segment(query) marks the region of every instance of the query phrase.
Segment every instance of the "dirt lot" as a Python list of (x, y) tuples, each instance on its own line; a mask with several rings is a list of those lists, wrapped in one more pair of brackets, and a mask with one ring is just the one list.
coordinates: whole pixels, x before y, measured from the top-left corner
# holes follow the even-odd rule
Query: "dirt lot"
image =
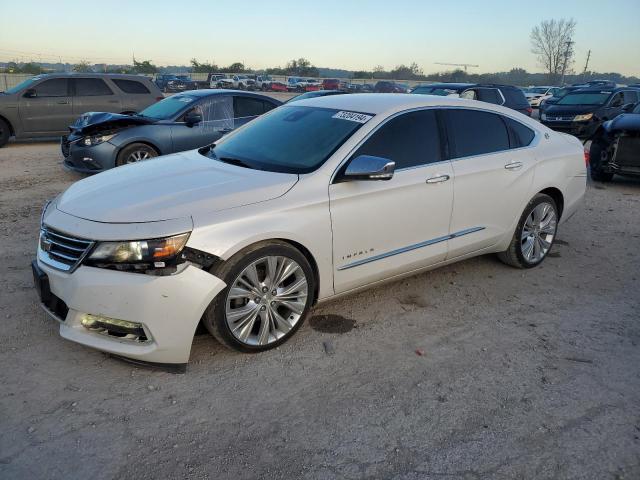
[(525, 272), (506, 267), (488, 255), (324, 305), (287, 345), (263, 354), (245, 355), (226, 350), (207, 335), (196, 336), (187, 374), (181, 375), (135, 367), (59, 338), (56, 325), (37, 306), (29, 265), (35, 249), (41, 204), (81, 177), (63, 170), (56, 143), (12, 144), (0, 150), (0, 365), (0, 479), (148, 479), (171, 478), (249, 479), (258, 478), (375, 479), (640, 479), (640, 182), (620, 179), (606, 186), (590, 185), (583, 209), (561, 230), (552, 254), (540, 268)]

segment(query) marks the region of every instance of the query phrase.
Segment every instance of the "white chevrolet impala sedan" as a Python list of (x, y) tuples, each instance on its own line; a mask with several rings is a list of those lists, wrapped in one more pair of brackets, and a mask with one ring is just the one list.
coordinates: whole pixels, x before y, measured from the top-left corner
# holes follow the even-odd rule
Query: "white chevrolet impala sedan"
[(194, 334), (200, 321), (222, 344), (245, 353), (270, 349), (289, 339), (302, 324), (313, 304), (387, 281), (482, 254), (497, 253), (504, 262), (519, 269), (538, 266), (553, 246), (559, 226), (576, 212), (586, 189), (586, 169), (582, 144), (573, 137), (553, 131), (513, 110), (471, 100), (425, 95), (361, 94), (308, 99), (278, 108), (240, 128), (213, 145), (120, 168), (79, 181), (44, 207), (33, 275), (42, 305), (60, 324), (60, 334), (67, 339), (137, 361), (186, 365)]

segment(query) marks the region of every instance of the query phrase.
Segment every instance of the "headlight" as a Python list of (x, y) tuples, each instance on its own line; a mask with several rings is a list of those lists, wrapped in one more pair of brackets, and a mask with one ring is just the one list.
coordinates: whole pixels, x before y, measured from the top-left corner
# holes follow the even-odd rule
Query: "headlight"
[(574, 116), (573, 121), (586, 121), (590, 120), (593, 116), (593, 113), (590, 113), (586, 114), (578, 115)]
[(86, 146), (94, 146), (108, 141), (114, 137), (116, 136), (115, 132), (114, 134), (106, 135), (96, 135), (88, 136), (84, 138), (83, 143)]
[(173, 262), (184, 247), (189, 237), (188, 233), (162, 238), (146, 240), (110, 242), (99, 242), (88, 257), (87, 264), (102, 267), (114, 266), (119, 269), (144, 270), (150, 268), (162, 268)]

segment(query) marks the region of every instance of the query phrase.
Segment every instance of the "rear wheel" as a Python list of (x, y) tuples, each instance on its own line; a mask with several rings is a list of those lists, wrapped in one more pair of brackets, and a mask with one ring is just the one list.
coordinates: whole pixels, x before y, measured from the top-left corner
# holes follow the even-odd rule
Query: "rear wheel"
[(158, 152), (152, 147), (146, 144), (140, 143), (134, 143), (127, 146), (120, 151), (116, 160), (116, 166), (120, 166), (140, 162), (158, 156)]
[(501, 261), (517, 268), (531, 268), (537, 266), (545, 259), (553, 244), (557, 230), (558, 216), (556, 203), (551, 197), (545, 194), (537, 194), (529, 203), (525, 209), (516, 228), (514, 235), (508, 249), (498, 254)]
[(4, 146), (8, 141), (11, 133), (10, 128), (7, 122), (1, 119), (0, 120), (0, 147)]
[(609, 160), (608, 155), (608, 149), (603, 144), (596, 140), (591, 143), (589, 155), (589, 162), (590, 172), (592, 180), (600, 182), (607, 182), (611, 181), (613, 177), (613, 173), (603, 171), (603, 165), (607, 164)]
[(304, 255), (285, 242), (274, 241), (260, 243), (243, 250), (224, 263), (213, 273), (224, 281), (227, 286), (208, 307), (203, 318), (204, 325), (215, 338), (227, 347), (244, 352), (257, 352), (274, 348), (289, 339), (302, 324), (313, 303), (315, 280), (310, 264)]

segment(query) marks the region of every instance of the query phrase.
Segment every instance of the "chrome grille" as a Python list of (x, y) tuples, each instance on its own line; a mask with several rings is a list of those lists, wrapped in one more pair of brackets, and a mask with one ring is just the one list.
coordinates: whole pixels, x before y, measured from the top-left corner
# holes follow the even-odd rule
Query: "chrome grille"
[(46, 264), (60, 270), (67, 271), (74, 271), (93, 245), (91, 240), (74, 237), (68, 234), (43, 226), (41, 230), (40, 235), (38, 254), (41, 261)]

